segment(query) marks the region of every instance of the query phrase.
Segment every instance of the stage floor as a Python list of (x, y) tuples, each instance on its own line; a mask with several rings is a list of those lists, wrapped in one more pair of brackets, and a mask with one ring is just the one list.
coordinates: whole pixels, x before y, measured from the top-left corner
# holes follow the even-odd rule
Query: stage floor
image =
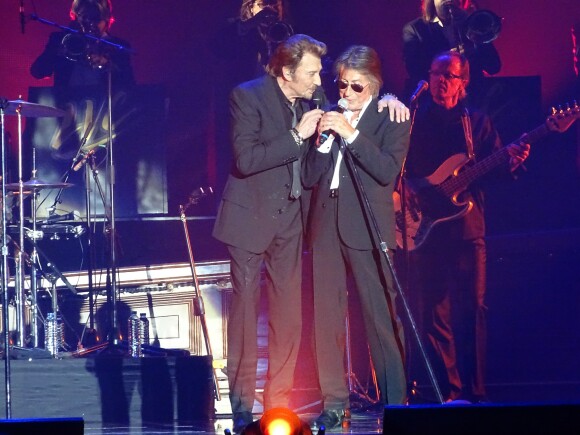
[[(84, 434), (89, 435), (106, 435), (129, 434), (145, 434), (149, 435), (158, 434), (178, 434), (182, 435), (193, 434), (224, 435), (225, 429), (231, 429), (232, 425), (232, 420), (226, 416), (220, 416), (212, 423), (197, 425), (141, 427), (125, 427), (120, 425), (115, 427), (102, 427), (98, 425), (85, 424)], [(339, 428), (332, 430), (327, 430), (326, 433), (337, 433), (361, 435), (370, 434), (378, 434), (382, 433), (382, 411), (376, 410), (367, 412), (353, 413), (352, 415), (350, 428)], [(310, 423), (316, 418), (318, 414), (298, 414), (303, 421)], [(313, 434), (317, 435), (317, 430), (313, 428)], [(254, 417), (258, 418), (261, 416), (257, 415)]]

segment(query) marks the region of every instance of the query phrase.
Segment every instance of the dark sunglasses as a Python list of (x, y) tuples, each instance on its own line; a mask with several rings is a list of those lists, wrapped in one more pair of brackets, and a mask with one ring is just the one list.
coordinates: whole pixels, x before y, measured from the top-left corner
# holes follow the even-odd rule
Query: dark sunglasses
[(355, 92), (357, 93), (361, 93), (370, 83), (368, 83), (364, 85), (357, 83), (350, 83), (346, 80), (340, 79), (341, 80), (336, 80), (337, 85), (340, 90), (344, 90), (345, 89), (350, 85), (351, 89)]
[(457, 79), (461, 79), (461, 76), (459, 76), (449, 72), (431, 71), (429, 71), (429, 74), (434, 76), (436, 77), (443, 76), (446, 80)]

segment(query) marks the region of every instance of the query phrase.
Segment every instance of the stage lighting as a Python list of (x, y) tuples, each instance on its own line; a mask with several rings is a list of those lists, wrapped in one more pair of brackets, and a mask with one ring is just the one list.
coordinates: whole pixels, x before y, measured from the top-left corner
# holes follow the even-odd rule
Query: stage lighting
[(299, 417), (292, 411), (286, 408), (274, 408), (265, 412), (261, 418), (248, 425), (240, 435), (313, 435), (309, 425), (301, 421)]

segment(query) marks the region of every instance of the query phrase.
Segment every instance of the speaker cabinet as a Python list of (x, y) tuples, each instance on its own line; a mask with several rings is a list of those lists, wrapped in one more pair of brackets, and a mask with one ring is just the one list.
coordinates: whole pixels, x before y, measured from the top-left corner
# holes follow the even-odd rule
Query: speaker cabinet
[(5, 435), (26, 435), (35, 434), (39, 435), (43, 434), (52, 435), (60, 434), (75, 435), (83, 435), (84, 431), (84, 422), (82, 418), (59, 418), (55, 419), (30, 419), (0, 420), (0, 434)]
[(412, 435), (437, 435), (441, 434), (450, 435), (497, 435), (504, 434), (517, 435), (576, 434), (580, 433), (580, 404), (521, 404), (515, 405), (487, 404), (485, 405), (426, 405), (404, 406), (387, 406), (384, 413), (383, 428), (383, 434)]

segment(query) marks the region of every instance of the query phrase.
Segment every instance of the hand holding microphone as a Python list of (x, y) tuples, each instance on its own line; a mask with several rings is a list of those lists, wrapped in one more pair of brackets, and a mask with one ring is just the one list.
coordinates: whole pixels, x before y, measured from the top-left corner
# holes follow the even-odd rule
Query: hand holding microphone
[(354, 133), (355, 130), (346, 119), (343, 114), (344, 111), (348, 109), (348, 101), (343, 98), (339, 100), (337, 109), (334, 111), (326, 112), (322, 118), (318, 128), (320, 134), (319, 143), (323, 143), (329, 138), (331, 134), (335, 136), (338, 135), (344, 138), (347, 138)]

